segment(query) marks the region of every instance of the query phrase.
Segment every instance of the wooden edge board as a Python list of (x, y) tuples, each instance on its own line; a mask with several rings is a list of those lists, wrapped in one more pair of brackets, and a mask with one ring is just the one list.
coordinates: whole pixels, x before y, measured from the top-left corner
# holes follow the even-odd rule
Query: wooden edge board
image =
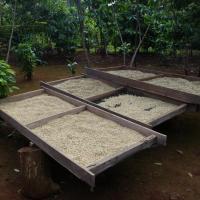
[(30, 128), (28, 129), (33, 129), (48, 123), (50, 121), (57, 119), (66, 115), (75, 114), (80, 112), (84, 110), (85, 110), (86, 106), (83, 105), (83, 106), (78, 107), (64, 112), (54, 115), (48, 117), (37, 121), (31, 123), (26, 125), (26, 127)]
[(200, 105), (200, 96), (195, 95), (183, 92), (177, 90), (171, 89), (164, 87), (158, 86), (140, 81), (138, 81), (122, 77), (114, 75), (108, 74), (108, 73), (92, 69), (87, 68), (87, 74), (94, 76), (100, 77), (115, 83), (120, 84), (123, 86), (126, 86), (138, 89), (145, 91), (147, 91), (150, 93), (165, 97), (167, 97), (176, 100), (186, 103), (195, 104)]
[(23, 135), (35, 144), (46, 153), (60, 164), (67, 169), (77, 177), (88, 184), (92, 187), (96, 186), (95, 185), (95, 174), (86, 168), (79, 166), (78, 164), (66, 157), (48, 144), (41, 139), (37, 136), (29, 129), (21, 124), (17, 121), (7, 114), (1, 111), (0, 112), (0, 117), (10, 124)]
[[(45, 89), (48, 89), (55, 90), (55, 91), (64, 95), (67, 97), (75, 99), (83, 103), (81, 104), (84, 105), (90, 105), (98, 108), (105, 111), (126, 119), (133, 122), (141, 125), (150, 129), (154, 128), (151, 125), (143, 123), (134, 119), (128, 117), (115, 112), (110, 110), (106, 108), (104, 108), (92, 102), (90, 101), (92, 100), (84, 99), (81, 98), (64, 91), (47, 84), (48, 83), (41, 82), (41, 87)], [(104, 95), (106, 96), (104, 98), (108, 97), (108, 95), (107, 97), (105, 93)], [(99, 99), (94, 99), (97, 100)], [(120, 91), (120, 88), (119, 89)]]
[(166, 142), (167, 136), (152, 130), (148, 128), (135, 123), (118, 116), (111, 113), (98, 108), (94, 106), (88, 105), (87, 106), (87, 110), (96, 114), (97, 115), (115, 122), (121, 125), (122, 126), (132, 129), (138, 132), (147, 137), (151, 135), (155, 135), (157, 138), (157, 144), (162, 145), (166, 145)]
[(28, 92), (21, 94), (16, 95), (7, 97), (1, 100), (0, 99), (0, 103), (4, 103), (18, 101), (33, 97), (39, 95), (43, 93), (45, 91), (42, 89), (38, 89), (40, 90), (36, 90), (34, 91)]
[(81, 76), (70, 77), (66, 78), (53, 81), (47, 82), (48, 84), (53, 85), (61, 83), (69, 80), (83, 78), (86, 76), (84, 75), (79, 75)]
[(154, 127), (164, 122), (165, 121), (166, 121), (174, 117), (183, 113), (187, 110), (187, 104), (183, 104), (177, 107), (177, 108), (172, 111), (170, 111), (166, 114), (165, 114), (162, 116), (156, 119), (151, 121), (150, 124)]
[(103, 160), (98, 161), (92, 165), (88, 167), (88, 169), (97, 175), (98, 174), (113, 166), (134, 154), (145, 149), (149, 148), (155, 144), (156, 142), (156, 136), (150, 136), (146, 138), (128, 147), (127, 147), (120, 151), (112, 155), (102, 159)]

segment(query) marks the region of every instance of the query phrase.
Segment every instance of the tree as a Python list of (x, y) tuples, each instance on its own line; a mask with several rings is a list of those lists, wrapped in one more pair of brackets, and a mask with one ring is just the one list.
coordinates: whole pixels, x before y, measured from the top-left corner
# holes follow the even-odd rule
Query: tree
[(83, 9), (81, 4), (81, 0), (76, 0), (76, 4), (78, 12), (79, 21), (80, 25), (80, 30), (82, 39), (83, 49), (84, 47), (85, 56), (87, 63), (87, 67), (91, 66), (90, 65), (90, 62), (87, 48), (86, 47), (86, 40), (85, 42), (86, 38), (85, 35), (84, 20), (84, 14)]
[(9, 60), (10, 53), (12, 42), (13, 36), (15, 25), (16, 12), (17, 0), (15, 0), (14, 3), (13, 13), (12, 24), (11, 32), (8, 44), (8, 49), (6, 59), (7, 64)]

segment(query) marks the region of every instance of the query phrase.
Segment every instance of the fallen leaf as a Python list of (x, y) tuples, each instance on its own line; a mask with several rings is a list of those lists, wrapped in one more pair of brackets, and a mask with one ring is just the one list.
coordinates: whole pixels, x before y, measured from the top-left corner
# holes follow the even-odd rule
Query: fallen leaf
[(193, 174), (190, 172), (188, 172), (188, 176), (192, 178), (193, 178)]
[(178, 150), (178, 149), (175, 151), (181, 155), (183, 155), (184, 154), (182, 150)]
[(162, 166), (162, 163), (161, 162), (157, 162), (155, 163), (154, 164), (154, 165), (161, 166)]
[(19, 173), (21, 171), (18, 169), (14, 169), (14, 172)]

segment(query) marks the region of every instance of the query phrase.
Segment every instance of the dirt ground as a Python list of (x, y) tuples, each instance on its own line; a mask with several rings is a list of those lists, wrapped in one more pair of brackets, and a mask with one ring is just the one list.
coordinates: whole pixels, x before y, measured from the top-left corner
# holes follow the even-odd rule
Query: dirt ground
[[(48, 199), (51, 200), (55, 199), (60, 200), (72, 199), (75, 200), (127, 200), (200, 200), (200, 119), (200, 113), (186, 113), (167, 122), (156, 128), (156, 130), (168, 136), (168, 143), (166, 147), (160, 147), (144, 151), (135, 155), (97, 177), (97, 186), (92, 194), (90, 188), (52, 160), (50, 161), (54, 180), (61, 185), (61, 193)], [(20, 178), (20, 174), (14, 169), (19, 169), (17, 150), (21, 147), (28, 144), (28, 141), (19, 134), (17, 134), (9, 125), (3, 124), (0, 127), (0, 200), (26, 200), (20, 194), (21, 183)], [(37, 68), (35, 72), (33, 81), (27, 82), (23, 80), (23, 76), (18, 68), (14, 67), (17, 73), (17, 83), (20, 88), (19, 93), (39, 88), (39, 80), (48, 81), (63, 78), (69, 75), (62, 61), (49, 61), (49, 66), (42, 66)], [(96, 66), (102, 67), (120, 65), (121, 58), (110, 58), (101, 62), (102, 59), (95, 57)], [(150, 67), (149, 63), (156, 68), (160, 68), (156, 65), (157, 61), (151, 58), (144, 58), (139, 61), (138, 66), (145, 66)], [(83, 72), (83, 68), (79, 66), (77, 75)], [(165, 70), (172, 69), (165, 66)]]

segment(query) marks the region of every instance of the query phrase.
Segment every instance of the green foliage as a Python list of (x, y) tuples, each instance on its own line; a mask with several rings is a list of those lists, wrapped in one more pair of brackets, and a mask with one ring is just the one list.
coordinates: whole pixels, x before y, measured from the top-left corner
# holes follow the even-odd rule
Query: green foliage
[[(115, 52), (123, 53), (125, 48), (128, 53), (134, 50), (137, 46), (139, 40), (149, 24), (151, 25), (147, 36), (144, 41), (142, 48), (163, 55), (174, 55), (184, 49), (187, 43), (193, 49), (200, 50), (200, 0), (125, 0), (110, 1), (104, 0), (83, 0), (82, 4), (85, 16), (81, 16), (84, 21), (85, 26), (86, 46), (88, 50), (94, 49), (106, 51), (110, 46), (114, 47)], [(54, 52), (72, 55), (76, 49), (82, 47), (79, 21), (75, 4), (76, 1), (68, 0), (37, 0), (31, 1), (17, 0), (17, 7), (16, 24), (12, 44), (17, 47), (20, 42), (25, 43), (30, 43), (32, 48), (41, 59), (45, 53)], [(7, 43), (9, 38), (12, 22), (13, 1), (7, 0), (2, 0), (0, 3), (0, 43)], [(120, 29), (124, 44), (130, 44), (128, 48), (123, 46), (119, 33)]]
[(6, 97), (9, 94), (13, 92), (13, 91), (17, 89), (18, 88), (14, 86), (16, 82), (15, 79), (15, 74), (14, 72), (6, 62), (2, 60), (0, 60), (0, 98)]
[(67, 67), (71, 74), (73, 75), (77, 72), (76, 71), (77, 62), (73, 61), (67, 60), (68, 64), (67, 63)]
[(31, 80), (32, 78), (33, 71), (35, 67), (37, 62), (37, 58), (36, 55), (32, 49), (32, 46), (28, 43), (20, 43), (17, 48), (15, 52), (16, 52), (17, 57), (22, 67), (23, 72), (25, 72), (25, 77), (27, 80)]

